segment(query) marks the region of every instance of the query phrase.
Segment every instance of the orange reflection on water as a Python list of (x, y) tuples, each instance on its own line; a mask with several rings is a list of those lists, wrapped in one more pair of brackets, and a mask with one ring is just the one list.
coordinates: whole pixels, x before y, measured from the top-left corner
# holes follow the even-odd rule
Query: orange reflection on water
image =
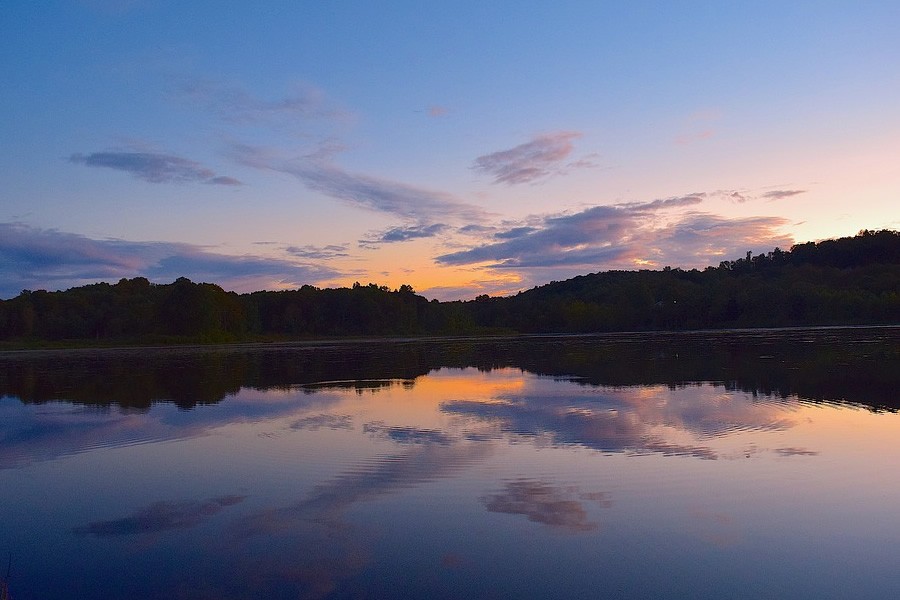
[(416, 379), (409, 385), (397, 384), (381, 388), (377, 392), (347, 399), (361, 417), (371, 417), (389, 424), (413, 424), (417, 427), (446, 428), (450, 419), (440, 408), (444, 402), (461, 400), (483, 403), (496, 402), (500, 396), (519, 393), (525, 388), (527, 376), (519, 369), (506, 368), (486, 372), (471, 368), (459, 369), (439, 369)]

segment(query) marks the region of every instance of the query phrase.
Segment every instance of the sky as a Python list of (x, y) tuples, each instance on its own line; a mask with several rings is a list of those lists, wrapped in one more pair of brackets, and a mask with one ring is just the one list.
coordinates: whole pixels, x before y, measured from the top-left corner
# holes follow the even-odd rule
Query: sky
[(394, 289), (406, 283), (428, 298), (448, 300), (510, 294), (552, 281), (610, 269), (698, 268), (799, 243), (900, 226), (900, 2), (892, 1), (579, 1), (536, 2), (288, 1), (49, 0), (4, 2), (0, 31), (0, 298), (139, 276), (164, 284), (182, 276), (241, 292), (374, 283)]

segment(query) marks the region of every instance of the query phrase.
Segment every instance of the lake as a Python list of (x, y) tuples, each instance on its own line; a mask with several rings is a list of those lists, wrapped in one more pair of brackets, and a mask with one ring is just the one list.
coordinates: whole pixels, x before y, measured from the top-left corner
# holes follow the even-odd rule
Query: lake
[(61, 598), (886, 598), (900, 594), (900, 327), (373, 341), (193, 348), (0, 352), (0, 556), (15, 600)]

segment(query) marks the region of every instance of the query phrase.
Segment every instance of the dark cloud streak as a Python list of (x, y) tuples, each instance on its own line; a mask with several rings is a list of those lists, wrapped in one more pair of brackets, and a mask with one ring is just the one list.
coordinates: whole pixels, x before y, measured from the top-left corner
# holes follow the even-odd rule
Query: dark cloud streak
[(74, 154), (69, 157), (70, 162), (92, 167), (103, 167), (126, 172), (139, 179), (152, 183), (171, 183), (200, 182), (209, 184), (233, 186), (242, 185), (240, 181), (232, 177), (216, 175), (213, 171), (197, 162), (184, 158), (168, 154), (147, 152), (126, 152), (108, 151), (88, 154)]

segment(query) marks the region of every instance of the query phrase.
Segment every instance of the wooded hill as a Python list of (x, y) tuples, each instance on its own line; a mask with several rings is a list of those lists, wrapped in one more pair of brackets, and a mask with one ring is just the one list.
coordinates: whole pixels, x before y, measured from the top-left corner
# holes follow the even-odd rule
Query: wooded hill
[(0, 339), (10, 343), (73, 340), (140, 343), (220, 342), (259, 340), (283, 340), (346, 336), (391, 336), (673, 330), (831, 325), (900, 324), (900, 231), (885, 230), (874, 232), (864, 231), (854, 237), (795, 245), (791, 248), (724, 262), (701, 271), (676, 269), (600, 272), (542, 286), (508, 297), (481, 296), (471, 301), (440, 302), (417, 295), (409, 285), (393, 290), (374, 284), (322, 289), (307, 285), (291, 291), (263, 291), (239, 295), (209, 283), (195, 283), (183, 277), (170, 284), (154, 284), (142, 277), (79, 287), (60, 292), (28, 291), (0, 303)]

